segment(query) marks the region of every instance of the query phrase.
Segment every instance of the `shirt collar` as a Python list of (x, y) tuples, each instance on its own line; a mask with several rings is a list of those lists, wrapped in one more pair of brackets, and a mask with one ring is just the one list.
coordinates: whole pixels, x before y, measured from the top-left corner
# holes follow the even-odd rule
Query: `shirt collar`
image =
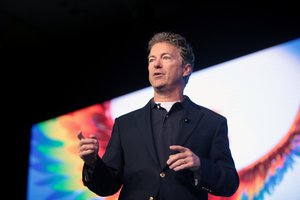
[[(177, 104), (176, 106), (178, 105), (182, 107), (182, 108), (186, 108), (187, 106), (187, 100), (188, 98), (185, 94), (183, 97), (183, 101), (181, 102), (176, 102), (173, 106), (176, 104)], [(151, 109), (156, 109), (160, 108), (157, 106), (159, 105), (154, 102), (154, 98), (152, 98), (150, 103), (151, 105)]]

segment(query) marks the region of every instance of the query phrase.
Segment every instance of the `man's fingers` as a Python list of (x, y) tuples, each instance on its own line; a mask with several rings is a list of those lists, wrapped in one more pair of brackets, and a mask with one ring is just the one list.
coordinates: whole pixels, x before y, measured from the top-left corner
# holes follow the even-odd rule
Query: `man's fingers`
[(190, 167), (191, 165), (192, 164), (188, 162), (184, 159), (180, 159), (176, 161), (170, 165), (169, 164), (169, 168), (175, 171), (177, 171), (185, 169)]
[(95, 152), (95, 150), (90, 149), (88, 150), (84, 150), (86, 151), (79, 152), (80, 157), (83, 158), (89, 156)]
[(179, 152), (183, 152), (187, 150), (188, 150), (188, 149), (182, 146), (178, 145), (172, 145), (168, 148), (170, 148), (170, 150), (179, 151)]
[(180, 159), (184, 159), (185, 158), (189, 155), (185, 154), (187, 153), (188, 149), (182, 146), (176, 145), (172, 145), (168, 148), (171, 148), (169, 149), (175, 151), (178, 153), (175, 153), (169, 156), (169, 159), (167, 160), (167, 164), (170, 165)]
[(88, 144), (85, 144), (79, 147), (79, 151), (83, 151), (90, 150), (96, 151), (97, 150), (97, 146), (95, 144), (91, 143), (86, 143)]
[(167, 159), (167, 164), (170, 165), (177, 161), (177, 160), (186, 158), (186, 156), (185, 155), (181, 153), (177, 153), (177, 154), (170, 155), (168, 161)]

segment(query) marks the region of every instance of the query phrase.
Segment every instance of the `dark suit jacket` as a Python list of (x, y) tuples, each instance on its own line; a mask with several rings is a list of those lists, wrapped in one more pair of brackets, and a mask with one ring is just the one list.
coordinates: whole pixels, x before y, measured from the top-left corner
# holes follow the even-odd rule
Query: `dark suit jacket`
[[(169, 200), (180, 200), (184, 199), (191, 200), (207, 199), (207, 192), (211, 193), (215, 195), (230, 196), (237, 190), (239, 183), (239, 179), (232, 156), (230, 151), (227, 130), (227, 123), (226, 118), (208, 109), (195, 104), (186, 96), (188, 102), (184, 118), (188, 119), (188, 122), (183, 120), (179, 136), (176, 145), (180, 145), (190, 149), (201, 159), (201, 166), (195, 175), (191, 170), (184, 170), (176, 172), (167, 167), (161, 168), (153, 139), (151, 128), (151, 101), (144, 107), (115, 119), (111, 138), (108, 145), (105, 153), (102, 159), (98, 158), (96, 166), (90, 173), (85, 165), (83, 172), (83, 182), (90, 190), (101, 196), (105, 196), (114, 194), (122, 187), (119, 199), (128, 200), (156, 199), (159, 192), (160, 194), (160, 199)], [(195, 178), (199, 180), (195, 186)]]

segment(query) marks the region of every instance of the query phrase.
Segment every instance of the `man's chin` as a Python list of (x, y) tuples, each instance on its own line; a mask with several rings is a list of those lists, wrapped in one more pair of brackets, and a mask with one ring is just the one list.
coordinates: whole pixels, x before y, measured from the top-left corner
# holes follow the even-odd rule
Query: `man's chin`
[(157, 92), (161, 92), (165, 91), (166, 87), (163, 85), (159, 85), (157, 86), (153, 86), (154, 90)]

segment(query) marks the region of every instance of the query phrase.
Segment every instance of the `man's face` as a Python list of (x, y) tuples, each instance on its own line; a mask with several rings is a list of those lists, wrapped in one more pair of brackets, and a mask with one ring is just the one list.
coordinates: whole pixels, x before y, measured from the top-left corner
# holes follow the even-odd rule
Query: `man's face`
[(148, 62), (149, 80), (152, 86), (155, 90), (166, 91), (170, 91), (178, 89), (183, 87), (185, 83), (182, 77), (188, 75), (190, 69), (189, 65), (183, 66), (183, 61), (180, 55), (180, 51), (174, 46), (168, 43), (162, 42), (163, 43), (158, 43), (153, 46), (149, 54), (148, 58)]

